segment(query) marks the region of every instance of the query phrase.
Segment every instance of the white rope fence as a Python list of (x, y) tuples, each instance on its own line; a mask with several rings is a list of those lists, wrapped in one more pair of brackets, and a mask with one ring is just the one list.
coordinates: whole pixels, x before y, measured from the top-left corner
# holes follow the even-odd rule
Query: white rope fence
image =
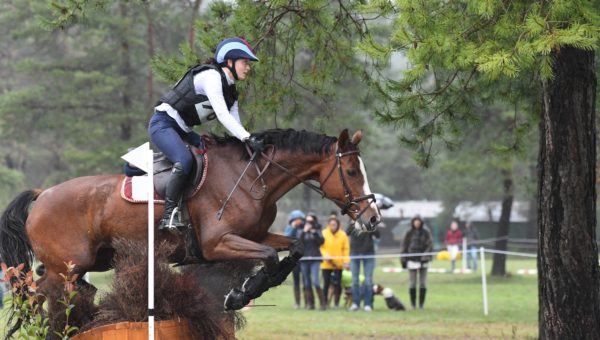
[[(346, 259), (350, 259), (391, 258), (414, 257), (421, 256), (433, 256), (438, 255), (439, 251), (434, 252), (412, 253), (396, 253), (390, 254), (368, 255), (333, 256), (303, 256), (299, 261), (318, 260)], [(491, 249), (482, 247), (479, 249), (484, 249), (485, 252), (502, 254), (516, 256), (520, 256), (536, 258), (537, 254), (517, 252), (506, 251)], [(462, 250), (458, 253), (468, 253), (469, 251)]]
[[(483, 313), (486, 317), (489, 312), (487, 289), (486, 271), (485, 264), (485, 253), (496, 254), (502, 254), (511, 256), (515, 256), (533, 258), (537, 258), (537, 254), (498, 250), (481, 247), (478, 249), (480, 257), (480, 264), (481, 272)], [(332, 256), (310, 256), (302, 257), (300, 261), (318, 260), (347, 259), (366, 259), (389, 258), (417, 257), (422, 256), (436, 256), (440, 251), (435, 252), (411, 253), (402, 253), (371, 255)], [(467, 247), (466, 240), (463, 239), (463, 248), (458, 252), (463, 254), (462, 259), (462, 271), (466, 272), (466, 254), (471, 251)]]

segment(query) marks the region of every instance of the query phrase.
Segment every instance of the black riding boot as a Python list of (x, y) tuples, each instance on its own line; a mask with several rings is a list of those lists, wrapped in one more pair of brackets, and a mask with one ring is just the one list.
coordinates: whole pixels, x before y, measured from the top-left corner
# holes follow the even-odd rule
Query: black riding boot
[(424, 305), (426, 294), (427, 289), (423, 287), (422, 286), (419, 290), (419, 308), (422, 309)]
[[(335, 308), (338, 308), (341, 296), (341, 285), (335, 285), (334, 288), (334, 298)], [(341, 278), (340, 279), (341, 281)]]
[(314, 310), (315, 308), (315, 301), (313, 292), (312, 287), (308, 288), (305, 287), (304, 289), (306, 298), (306, 303), (305, 308), (309, 310)]
[(409, 288), (410, 299), (412, 308), (415, 309), (416, 307), (416, 288)]
[(186, 226), (179, 219), (179, 214), (174, 214), (171, 225), (170, 224), (171, 216), (181, 200), (185, 186), (187, 175), (185, 174), (181, 163), (177, 162), (173, 166), (166, 188), (165, 199), (165, 209), (158, 228), (159, 230), (166, 229), (172, 230), (174, 229), (179, 230), (184, 228)]
[(319, 287), (315, 287), (315, 289), (319, 302), (320, 310), (326, 310), (327, 308), (327, 303), (325, 295), (323, 290)]
[[(295, 285), (293, 288), (294, 296), (294, 300), (295, 304), (294, 305), (294, 309), (298, 309), (300, 306), (300, 287), (299, 285)], [(306, 306), (307, 302), (306, 304), (307, 298), (305, 293), (304, 299), (305, 303)]]

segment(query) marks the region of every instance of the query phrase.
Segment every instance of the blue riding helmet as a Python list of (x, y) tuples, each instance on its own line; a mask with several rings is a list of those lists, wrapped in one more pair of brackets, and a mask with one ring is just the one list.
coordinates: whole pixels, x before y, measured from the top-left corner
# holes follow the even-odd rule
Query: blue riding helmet
[(247, 59), (252, 61), (256, 61), (260, 60), (257, 58), (252, 50), (252, 48), (248, 42), (241, 38), (235, 37), (233, 38), (227, 38), (221, 41), (218, 45), (215, 52), (215, 57), (214, 57), (218, 64), (222, 64), (228, 59), (236, 60), (239, 59)]

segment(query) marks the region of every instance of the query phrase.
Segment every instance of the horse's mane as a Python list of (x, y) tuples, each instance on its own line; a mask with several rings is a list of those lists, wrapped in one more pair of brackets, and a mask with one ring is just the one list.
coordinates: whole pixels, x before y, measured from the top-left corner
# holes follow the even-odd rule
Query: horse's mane
[[(323, 155), (331, 153), (329, 146), (337, 141), (338, 138), (304, 130), (299, 131), (292, 129), (272, 129), (253, 134), (262, 139), (266, 145), (274, 145), (278, 150), (299, 151)], [(228, 135), (222, 136), (212, 135), (212, 138), (216, 141), (217, 145), (242, 145), (242, 142), (236, 138)]]

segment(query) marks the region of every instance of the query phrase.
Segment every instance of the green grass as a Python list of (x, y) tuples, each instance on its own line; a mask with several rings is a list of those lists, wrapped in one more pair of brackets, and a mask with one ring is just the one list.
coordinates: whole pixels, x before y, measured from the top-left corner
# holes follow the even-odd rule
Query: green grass
[[(236, 335), (240, 339), (347, 339), (537, 339), (537, 278), (533, 276), (510, 275), (505, 278), (487, 277), (488, 285), (489, 315), (483, 316), (481, 273), (465, 274), (429, 273), (428, 292), (425, 309), (402, 312), (388, 310), (381, 295), (375, 298), (375, 308), (373, 312), (349, 312), (344, 309), (334, 309), (323, 311), (293, 310), (292, 286), (289, 279), (280, 287), (270, 290), (253, 303), (260, 305), (276, 305), (276, 307), (255, 307), (243, 312), (248, 322), (247, 326)], [(397, 261), (381, 260), (377, 268), (374, 277), (375, 282), (391, 288), (405, 305), (409, 305), (407, 273), (383, 273), (382, 266), (396, 266)], [(521, 268), (535, 268), (535, 261), (530, 260), (508, 261), (508, 270), (514, 272)], [(449, 268), (449, 263), (437, 261), (431, 266)], [(486, 267), (491, 269), (491, 260)]]
[[(428, 293), (425, 309), (402, 312), (388, 310), (382, 297), (376, 295), (374, 312), (368, 313), (363, 311), (349, 312), (342, 308), (323, 311), (316, 310), (312, 311), (293, 309), (291, 278), (281, 286), (270, 290), (254, 301), (254, 305), (276, 305), (272, 306), (258, 306), (242, 311), (248, 322), (245, 328), (236, 333), (239, 340), (262, 339), (458, 339), (536, 339), (538, 334), (537, 317), (537, 277), (514, 274), (520, 268), (535, 268), (535, 260), (517, 260), (509, 258), (506, 269), (512, 274), (504, 278), (487, 276), (488, 287), (489, 315), (483, 316), (481, 273), (467, 274), (428, 273)], [(409, 305), (407, 273), (384, 273), (381, 269), (385, 266), (397, 267), (399, 263), (394, 259), (383, 259), (378, 261), (374, 277), (375, 282), (391, 288), (405, 305)], [(100, 289), (100, 294), (106, 290), (111, 277), (111, 273), (93, 273), (90, 281)], [(432, 268), (449, 268), (449, 262), (433, 261)], [(492, 261), (487, 261), (486, 268), (489, 274)], [(4, 327), (0, 326), (0, 335)]]

